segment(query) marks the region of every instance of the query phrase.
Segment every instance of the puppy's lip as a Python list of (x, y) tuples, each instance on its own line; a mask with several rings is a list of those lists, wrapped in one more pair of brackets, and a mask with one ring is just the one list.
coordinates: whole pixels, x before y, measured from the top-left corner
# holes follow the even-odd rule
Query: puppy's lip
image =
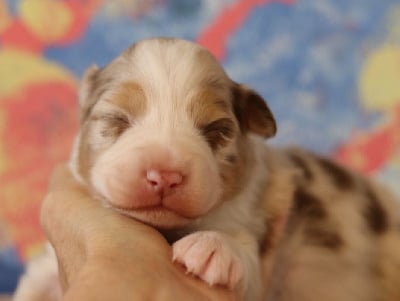
[(181, 214), (162, 205), (154, 205), (156, 206), (151, 206), (140, 208), (130, 210), (133, 211), (140, 213), (148, 213), (155, 212), (153, 213), (162, 212), (170, 212), (176, 215), (185, 218), (189, 218)]
[(188, 224), (194, 220), (184, 216), (178, 213), (163, 206), (159, 205), (158, 206), (154, 206), (137, 209), (128, 209), (120, 208), (113, 206), (111, 208), (127, 216), (138, 220), (153, 227), (166, 229), (177, 228)]
[(156, 205), (150, 205), (142, 207), (129, 207), (117, 206), (119, 205), (109, 203), (109, 206), (118, 211), (125, 212), (136, 212), (140, 214), (150, 213), (165, 212), (169, 212), (178, 216), (186, 219), (190, 219), (194, 218), (192, 216), (188, 216), (173, 209), (169, 208), (161, 203)]

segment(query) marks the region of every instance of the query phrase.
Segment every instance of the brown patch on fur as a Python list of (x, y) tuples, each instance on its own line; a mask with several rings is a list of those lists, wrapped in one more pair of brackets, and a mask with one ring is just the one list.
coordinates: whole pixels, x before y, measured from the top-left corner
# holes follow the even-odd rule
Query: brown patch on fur
[(327, 213), (320, 200), (315, 196), (308, 192), (302, 187), (298, 187), (294, 194), (294, 201), (293, 212), (295, 215), (310, 219), (317, 220), (321, 220), (327, 218)]
[(333, 250), (337, 250), (344, 246), (343, 238), (336, 231), (326, 227), (330, 225), (328, 219), (329, 217), (328, 212), (324, 206), (323, 201), (302, 186), (298, 186), (293, 196), (294, 200), (291, 224), (287, 227), (289, 232), (294, 230), (298, 225), (302, 224), (305, 226), (303, 234), (303, 238), (305, 243)]
[(248, 89), (241, 85), (235, 84), (232, 89), (233, 101), (235, 114), (239, 122), (242, 132), (250, 131), (266, 138), (274, 136), (277, 130), (276, 123), (272, 113), (263, 98), (254, 91)]
[(289, 157), (294, 164), (302, 171), (302, 174), (303, 178), (309, 181), (313, 179), (313, 174), (310, 167), (305, 158), (303, 158), (300, 154), (296, 153), (289, 153)]
[(199, 130), (213, 150), (226, 145), (234, 136), (237, 129), (237, 126), (234, 120), (229, 101), (227, 100), (223, 90), (219, 90), (215, 87), (207, 86), (209, 87), (204, 87), (198, 92), (194, 94), (188, 108), (188, 111), (195, 125)]
[(388, 218), (387, 214), (381, 204), (377, 196), (373, 190), (367, 182), (364, 186), (366, 198), (368, 202), (364, 210), (364, 215), (367, 223), (372, 232), (379, 235), (385, 232), (389, 228)]
[(319, 164), (324, 171), (329, 175), (336, 186), (340, 189), (344, 190), (348, 190), (354, 187), (354, 179), (350, 172), (345, 169), (332, 161), (321, 157), (315, 156), (316, 159)]
[(233, 138), (235, 130), (235, 125), (231, 119), (227, 118), (223, 118), (212, 122), (208, 124), (201, 129), (204, 136), (212, 149), (215, 150), (219, 147), (222, 147), (226, 145), (229, 139)]
[(304, 234), (304, 238), (307, 243), (318, 246), (333, 250), (338, 250), (342, 247), (344, 246), (344, 242), (341, 236), (337, 233), (329, 230), (317, 228), (315, 227), (307, 227), (305, 230)]
[(224, 159), (220, 164), (220, 174), (223, 184), (224, 189), (223, 194), (221, 198), (223, 200), (232, 199), (238, 192), (242, 190), (245, 185), (247, 185), (246, 180), (251, 172), (250, 166), (253, 166), (255, 159), (251, 153), (247, 151), (248, 147), (248, 141), (244, 138), (236, 141), (236, 152), (235, 157), (236, 159), (234, 163), (228, 162)]
[(146, 109), (146, 104), (147, 104), (145, 95), (143, 90), (141, 86), (134, 82), (125, 82), (120, 85), (116, 91), (107, 101), (119, 107), (133, 118), (140, 116), (144, 114)]
[(268, 234), (263, 236), (262, 239), (259, 243), (259, 254), (262, 256), (266, 256), (269, 251), (272, 250), (275, 245), (275, 241), (274, 237), (271, 232), (271, 224), (273, 224), (273, 222), (268, 219), (267, 219), (265, 223), (265, 228), (268, 229)]
[(231, 110), (229, 103), (225, 98), (222, 91), (208, 87), (203, 87), (201, 90), (194, 94), (190, 103), (188, 107), (188, 112), (195, 125), (200, 128), (205, 126), (212, 121), (222, 118), (227, 117), (231, 117), (229, 113)]
[(275, 216), (272, 218), (266, 218), (265, 223), (265, 227), (267, 230), (267, 234), (263, 236), (259, 244), (259, 252), (260, 256), (268, 256), (269, 253), (273, 252), (276, 248), (279, 242), (280, 237), (281, 237), (283, 232), (286, 225), (288, 215), (286, 210), (286, 214), (282, 212), (280, 216)]

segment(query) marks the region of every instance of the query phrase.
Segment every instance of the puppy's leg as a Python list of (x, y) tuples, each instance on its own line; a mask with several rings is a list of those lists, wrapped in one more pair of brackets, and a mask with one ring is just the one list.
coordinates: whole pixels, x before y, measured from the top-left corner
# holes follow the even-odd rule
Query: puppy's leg
[(200, 278), (210, 285), (221, 285), (226, 286), (231, 289), (238, 289), (244, 296), (245, 300), (259, 300), (261, 287), (261, 274), (259, 264), (257, 241), (250, 235), (246, 233), (240, 233), (235, 235), (231, 235), (215, 231), (199, 231), (186, 236), (174, 243), (173, 248), (173, 260), (183, 264), (189, 272)]
[(50, 245), (47, 245), (45, 251), (41, 255), (29, 262), (25, 273), (21, 278), (13, 298), (14, 301), (57, 301), (62, 299), (62, 291), (59, 282), (57, 260), (54, 251)]

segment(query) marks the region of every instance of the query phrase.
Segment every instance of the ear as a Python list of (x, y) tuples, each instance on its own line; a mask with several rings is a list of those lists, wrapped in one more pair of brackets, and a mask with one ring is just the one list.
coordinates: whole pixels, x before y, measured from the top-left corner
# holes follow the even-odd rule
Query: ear
[(92, 65), (86, 70), (83, 76), (80, 84), (78, 96), (79, 100), (80, 112), (80, 119), (82, 124), (85, 121), (89, 114), (93, 106), (97, 101), (96, 93), (94, 93), (98, 84), (98, 80), (101, 70), (96, 65)]
[(269, 138), (275, 135), (277, 130), (276, 122), (272, 113), (263, 98), (259, 94), (243, 85), (235, 83), (232, 89), (233, 99), (233, 104), (235, 115), (239, 122), (240, 127), (243, 133), (249, 131), (264, 137)]

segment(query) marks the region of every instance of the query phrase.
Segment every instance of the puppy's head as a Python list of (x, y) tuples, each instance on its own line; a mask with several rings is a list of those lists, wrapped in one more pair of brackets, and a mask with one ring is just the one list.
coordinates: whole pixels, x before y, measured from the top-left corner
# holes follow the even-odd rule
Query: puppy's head
[(107, 205), (144, 222), (159, 228), (174, 228), (183, 226), (204, 215), (222, 202), (227, 201), (239, 191), (243, 182), (243, 171), (246, 159), (246, 142), (250, 133), (266, 137), (274, 136), (276, 128), (272, 114), (261, 97), (254, 92), (230, 80), (213, 56), (203, 48), (187, 41), (171, 39), (152, 39), (136, 43), (103, 69), (92, 67), (85, 73), (80, 92), (81, 118), (81, 133), (74, 156), (75, 168), (79, 175)]

